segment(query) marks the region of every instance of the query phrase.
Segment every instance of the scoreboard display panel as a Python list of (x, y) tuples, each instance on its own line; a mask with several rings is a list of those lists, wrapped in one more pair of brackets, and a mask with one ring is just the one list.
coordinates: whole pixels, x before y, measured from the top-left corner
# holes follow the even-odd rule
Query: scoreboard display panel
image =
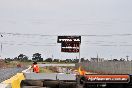
[(61, 52), (65, 52), (72, 53), (78, 53), (79, 51), (79, 49), (71, 48), (61, 48)]
[(82, 36), (58, 36), (57, 42), (60, 43), (61, 43), (61, 52), (75, 53), (79, 53), (80, 51), (81, 37)]
[(57, 42), (59, 43), (66, 42), (72, 42), (81, 43), (81, 36), (58, 36)]
[(80, 45), (80, 43), (70, 42), (63, 42), (62, 44), (61, 42), (61, 47), (79, 47)]

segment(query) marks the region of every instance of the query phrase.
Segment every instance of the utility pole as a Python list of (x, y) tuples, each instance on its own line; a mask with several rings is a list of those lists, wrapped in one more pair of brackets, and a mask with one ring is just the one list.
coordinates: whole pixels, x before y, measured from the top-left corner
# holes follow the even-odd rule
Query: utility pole
[(126, 59), (127, 57), (127, 61), (129, 61), (129, 56), (127, 54)]
[(0, 50), (2, 54), (2, 41), (0, 46), (1, 48), (1, 50)]
[(112, 57), (112, 55), (110, 55), (111, 61), (113, 60)]
[(52, 59), (54, 59), (53, 53), (52, 55)]
[(99, 57), (97, 52), (97, 62), (99, 62)]
[(80, 45), (82, 44), (79, 44), (79, 64), (81, 62), (80, 51)]
[[(2, 60), (2, 50), (3, 46), (2, 45), (2, 40), (1, 38), (1, 43), (0, 47), (1, 47), (0, 51), (1, 51), (0, 57)], [(2, 38), (3, 36), (1, 33), (0, 37)]]

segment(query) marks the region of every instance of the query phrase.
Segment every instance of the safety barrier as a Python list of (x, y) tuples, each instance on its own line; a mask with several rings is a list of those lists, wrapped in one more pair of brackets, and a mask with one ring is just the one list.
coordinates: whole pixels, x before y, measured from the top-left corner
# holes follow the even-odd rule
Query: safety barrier
[[(4, 82), (1, 83), (2, 86), (2, 84), (5, 85), (3, 84), (10, 86), (8, 85), (12, 86), (10, 88), (20, 88), (20, 85), (21, 81), (25, 79), (24, 75), (22, 74), (24, 73), (17, 73), (17, 74), (9, 79), (4, 81)], [(8, 88), (10, 87), (5, 86), (7, 87), (2, 87), (4, 88)]]

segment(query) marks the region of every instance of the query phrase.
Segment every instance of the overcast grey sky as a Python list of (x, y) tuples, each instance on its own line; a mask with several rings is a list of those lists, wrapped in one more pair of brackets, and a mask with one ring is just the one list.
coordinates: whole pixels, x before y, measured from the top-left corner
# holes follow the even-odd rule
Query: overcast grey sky
[[(132, 10), (131, 12), (132, 6), (132, 0), (0, 0), (0, 32), (11, 33), (33, 34), (54, 35), (112, 35), (110, 36), (82, 36), (81, 53), (81, 57), (89, 58), (94, 56), (98, 53), (100, 57), (111, 58), (117, 58), (124, 57), (128, 54), (132, 59), (132, 39), (131, 41), (132, 35)], [(21, 53), (25, 54), (30, 57), (31, 57), (33, 53), (38, 52), (42, 53), (44, 58), (51, 57), (52, 55), (56, 58), (75, 58), (79, 54), (66, 54), (60, 52), (60, 44), (57, 44), (57, 36), (48, 36), (44, 37), (40, 36), (18, 36), (6, 34), (3, 34), (4, 37), (0, 38), (0, 40), (3, 44), (3, 48), (2, 55), (4, 57), (15, 57)], [(52, 44), (54, 46), (48, 46)], [(117, 35), (122, 34), (124, 35)]]

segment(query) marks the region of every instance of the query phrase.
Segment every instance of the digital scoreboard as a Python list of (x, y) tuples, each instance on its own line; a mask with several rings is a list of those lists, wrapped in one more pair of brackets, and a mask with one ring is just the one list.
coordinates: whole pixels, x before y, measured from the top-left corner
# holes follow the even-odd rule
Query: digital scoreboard
[(78, 53), (79, 51), (79, 49), (73, 48), (61, 48), (61, 52), (65, 52), (74, 53)]
[(57, 42), (60, 43), (61, 43), (61, 52), (75, 53), (78, 53), (80, 51), (81, 37), (82, 36), (58, 36)]
[(67, 42), (72, 42), (81, 43), (81, 36), (58, 36), (58, 40), (57, 41), (58, 43)]

